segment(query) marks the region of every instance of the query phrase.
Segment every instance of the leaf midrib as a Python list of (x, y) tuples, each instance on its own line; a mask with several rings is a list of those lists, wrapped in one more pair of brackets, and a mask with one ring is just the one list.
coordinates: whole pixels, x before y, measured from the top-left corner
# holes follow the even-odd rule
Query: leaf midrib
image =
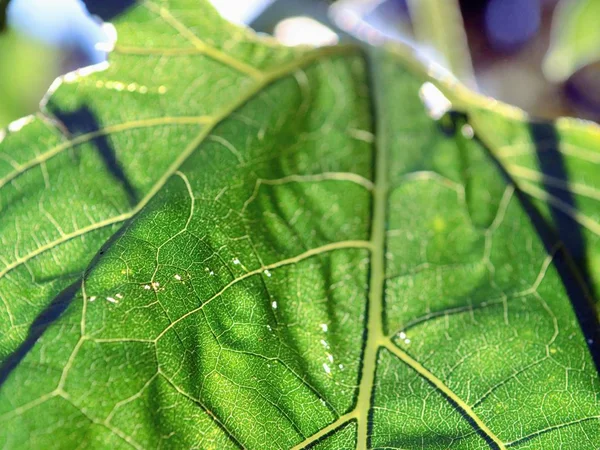
[[(377, 119), (385, 115), (383, 92), (380, 88), (384, 83), (381, 71), (376, 70), (375, 53), (369, 53), (368, 62), (370, 76), (374, 133), (376, 137), (374, 152), (375, 158), (375, 186), (373, 191), (374, 203), (371, 230), (372, 254), (371, 277), (369, 288), (369, 297), (367, 335), (359, 395), (357, 400), (358, 420), (357, 450), (366, 450), (368, 446), (368, 422), (372, 401), (377, 356), (380, 349), (387, 349), (433, 386), (448, 399), (455, 403), (475, 424), (477, 429), (500, 450), (505, 450), (504, 444), (486, 425), (468, 405), (443, 382), (416, 360), (395, 345), (390, 337), (386, 336), (383, 324), (383, 306), (386, 280), (385, 275), (386, 236), (388, 213), (388, 196), (390, 188), (388, 178), (390, 144), (386, 141), (389, 133), (386, 127), (389, 122)], [(384, 128), (379, 130), (374, 128)]]
[(385, 278), (385, 255), (388, 189), (389, 189), (388, 174), (389, 157), (388, 152), (389, 146), (386, 140), (387, 133), (379, 131), (378, 117), (383, 117), (381, 91), (376, 87), (381, 85), (381, 80), (375, 68), (374, 55), (369, 54), (367, 60), (369, 78), (371, 89), (371, 105), (373, 133), (376, 137), (373, 152), (375, 163), (373, 198), (373, 207), (371, 227), (371, 243), (372, 247), (367, 316), (367, 334), (361, 370), (361, 375), (356, 408), (358, 425), (356, 449), (361, 450), (366, 450), (368, 441), (368, 422), (372, 399), (378, 350), (385, 338), (383, 327), (383, 305)]
[(388, 177), (390, 146), (386, 138), (389, 133), (377, 128), (385, 128), (387, 122), (377, 120), (385, 115), (383, 93), (378, 87), (384, 83), (379, 72), (374, 68), (377, 64), (375, 52), (370, 52), (366, 57), (368, 68), (372, 107), (371, 106), (373, 132), (376, 137), (373, 151), (375, 162), (370, 244), (371, 262), (367, 314), (367, 330), (361, 365), (360, 383), (355, 407), (350, 411), (299, 444), (293, 447), (294, 450), (304, 449), (318, 441), (353, 420), (357, 422), (357, 431), (356, 450), (365, 450), (369, 448), (369, 417), (372, 407), (372, 399), (375, 383), (377, 356), (380, 350), (385, 349), (391, 353), (408, 366), (429, 383), (474, 423), (474, 430), (483, 435), (490, 446), (499, 450), (506, 450), (506, 446), (489, 428), (470, 406), (449, 388), (445, 383), (412, 357), (394, 344), (391, 336), (386, 335), (383, 324), (383, 309), (385, 289), (385, 264), (388, 199), (390, 188)]

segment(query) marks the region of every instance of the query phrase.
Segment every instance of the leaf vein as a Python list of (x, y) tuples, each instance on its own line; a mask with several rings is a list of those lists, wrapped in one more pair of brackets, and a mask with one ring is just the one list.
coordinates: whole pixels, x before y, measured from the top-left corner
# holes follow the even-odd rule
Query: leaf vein
[(180, 155), (176, 158), (163, 175), (153, 186), (142, 200), (129, 212), (102, 221), (76, 231), (40, 247), (34, 251), (7, 265), (4, 269), (0, 270), (0, 279), (5, 275), (17, 267), (38, 255), (76, 237), (84, 235), (89, 232), (114, 224), (126, 221), (142, 210), (163, 186), (167, 181), (181, 166), (194, 151), (209, 135), (215, 127), (267, 86), (276, 81), (292, 74), (299, 68), (312, 63), (323, 57), (337, 55), (343, 55), (357, 50), (354, 46), (337, 46), (324, 48), (314, 51), (295, 61), (278, 69), (268, 73), (235, 102), (208, 121), (205, 128), (192, 140)]
[(265, 74), (256, 68), (238, 60), (201, 40), (196, 34), (176, 18), (168, 9), (159, 6), (147, 0), (143, 3), (148, 9), (160, 15), (163, 20), (177, 31), (195, 47), (199, 51), (211, 58), (253, 78), (259, 80), (263, 78)]
[(386, 340), (382, 346), (396, 356), (414, 370), (422, 377), (438, 389), (442, 394), (453, 402), (468, 416), (484, 435), (488, 438), (501, 450), (506, 450), (506, 446), (487, 426), (478, 416), (471, 407), (449, 388), (444, 382), (423, 366), (416, 360), (396, 346), (390, 340)]
[(186, 313), (166, 327), (154, 340), (157, 341), (176, 325), (190, 316), (201, 310), (212, 301), (220, 296), (231, 287), (239, 282), (251, 277), (262, 273), (267, 270), (273, 270), (288, 265), (294, 264), (311, 257), (319, 255), (328, 252), (341, 249), (365, 249), (372, 250), (372, 246), (370, 241), (340, 241), (309, 250), (297, 256), (264, 266), (249, 272), (231, 281), (218, 292), (204, 302), (198, 307)]

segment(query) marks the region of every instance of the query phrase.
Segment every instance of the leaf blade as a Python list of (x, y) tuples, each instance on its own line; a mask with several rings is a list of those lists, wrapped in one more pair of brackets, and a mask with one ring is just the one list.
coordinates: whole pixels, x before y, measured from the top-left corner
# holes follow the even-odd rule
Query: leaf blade
[[(41, 446), (49, 442), (43, 430), (54, 429), (53, 440), (68, 448), (84, 441), (95, 447), (197, 446), (223, 448), (339, 447), (504, 448), (537, 445), (556, 449), (556, 434), (581, 448), (593, 448), (597, 433), (597, 376), (561, 280), (511, 184), (504, 179), (480, 142), (443, 128), (428, 116), (417, 94), (427, 76), (416, 75), (386, 52), (374, 52), (369, 63), (377, 81), (368, 83), (363, 54), (343, 49), (306, 52), (274, 70), (281, 76), (262, 86), (239, 82), (255, 94), (237, 99), (214, 125), (199, 130), (190, 105), (180, 93), (181, 117), (167, 135), (156, 134), (158, 115), (135, 118), (150, 126), (125, 130), (134, 134), (115, 144), (119, 151), (166, 136), (155, 148), (186, 147), (190, 155), (141, 153), (145, 161), (164, 156), (156, 176), (131, 182), (134, 187), (147, 183), (142, 205), (119, 232), (112, 228), (93, 263), (80, 260), (81, 287), (68, 307), (6, 379), (0, 390), (1, 443), (8, 447)], [(186, 41), (168, 34), (159, 14), (133, 9), (128, 20), (159, 24), (162, 46), (168, 41), (180, 46)], [(57, 93), (53, 105), (80, 105), (79, 83), (108, 82), (94, 76)], [(112, 98), (97, 99), (90, 110), (122, 98), (128, 84), (112, 78)], [(190, 30), (198, 23), (184, 12), (187, 3), (173, 0), (174, 12)], [(119, 109), (108, 111), (101, 122), (107, 127), (119, 127)], [(118, 192), (119, 206), (132, 208), (122, 182)], [(128, 71), (129, 54), (112, 68), (114, 74)], [(42, 434), (7, 433), (32, 427)], [(156, 101), (161, 113), (170, 118), (169, 108)], [(60, 424), (65, 417), (76, 426), (76, 431)], [(155, 63), (180, 63), (147, 55)], [(41, 168), (35, 185), (45, 190)], [(376, 93), (376, 116), (368, 97)], [(145, 103), (132, 102), (121, 109), (138, 108)], [(457, 130), (467, 123), (463, 116), (456, 121)], [(111, 171), (112, 184), (123, 181)]]

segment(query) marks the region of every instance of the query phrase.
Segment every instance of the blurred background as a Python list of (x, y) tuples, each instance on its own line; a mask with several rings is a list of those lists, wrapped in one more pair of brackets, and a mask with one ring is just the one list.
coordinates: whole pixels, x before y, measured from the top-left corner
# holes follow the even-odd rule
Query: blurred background
[[(524, 109), (536, 117), (551, 119), (563, 115), (580, 117), (600, 122), (600, 0), (225, 0), (210, 0), (226, 19), (273, 35), (286, 45), (326, 45), (350, 39), (344, 31), (362, 30), (367, 39), (382, 35), (414, 46), (422, 56), (448, 68), (462, 81), (473, 89)], [(0, 15), (0, 26), (5, 19), (5, 28), (0, 37), (0, 126), (37, 110), (40, 101), (55, 77), (78, 68), (104, 61), (115, 32), (109, 20), (133, 4), (133, 0), (11, 0), (5, 18)]]

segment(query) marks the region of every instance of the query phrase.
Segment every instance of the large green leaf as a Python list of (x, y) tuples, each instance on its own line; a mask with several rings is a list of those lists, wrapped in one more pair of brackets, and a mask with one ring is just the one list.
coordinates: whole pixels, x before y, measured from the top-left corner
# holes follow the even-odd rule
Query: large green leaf
[[(67, 75), (45, 105), (65, 122), (63, 128), (42, 115), (15, 123), (0, 145), (0, 256), (0, 361), (0, 443), (7, 448), (157, 448), (302, 448), (563, 448), (594, 449), (600, 437), (597, 373), (559, 273), (523, 205), (523, 200), (482, 144), (489, 130), (511, 121), (526, 126), (519, 114), (483, 103), (461, 89), (431, 79), (407, 57), (374, 49), (367, 57), (356, 48), (286, 49), (222, 22), (211, 9), (195, 0), (168, 0), (135, 5), (115, 23), (120, 37), (107, 70)], [(455, 131), (430, 118), (418, 95), (425, 81), (434, 82), (468, 117), (455, 115)], [(471, 140), (466, 119), (482, 138)]]

